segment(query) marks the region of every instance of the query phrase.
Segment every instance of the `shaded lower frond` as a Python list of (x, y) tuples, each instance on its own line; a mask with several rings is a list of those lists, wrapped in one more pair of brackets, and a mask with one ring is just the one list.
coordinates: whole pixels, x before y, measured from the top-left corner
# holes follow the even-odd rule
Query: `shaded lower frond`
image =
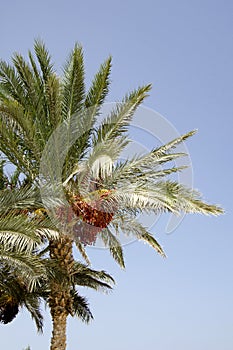
[(22, 276), (18, 275), (16, 271), (12, 270), (12, 267), (8, 267), (1, 262), (0, 279), (0, 321), (6, 324), (12, 321), (17, 314), (21, 307), (25, 307), (30, 313), (32, 317), (36, 324), (38, 331), (42, 331), (43, 322), (43, 318), (40, 309), (40, 293), (37, 289), (35, 290), (29, 291), (27, 286), (29, 281), (21, 279)]
[(104, 271), (98, 271), (90, 268), (78, 262), (76, 262), (72, 273), (72, 278), (73, 282), (77, 285), (89, 287), (96, 290), (101, 290), (106, 291), (112, 288), (110, 284), (114, 283), (114, 279), (108, 274)]
[(34, 298), (33, 294), (31, 298), (27, 295), (26, 299), (22, 302), (22, 306), (25, 306), (26, 308), (29, 312), (33, 320), (35, 321), (37, 328), (38, 331), (41, 332), (43, 331), (43, 317), (40, 308), (40, 301), (39, 297)]
[(44, 266), (40, 259), (33, 255), (15, 251), (11, 249), (4, 249), (4, 247), (0, 247), (0, 262), (4, 263), (7, 266), (14, 269), (16, 275), (17, 275), (25, 281), (27, 281), (27, 287), (29, 291), (33, 290), (36, 285), (41, 277), (43, 277), (46, 271)]
[(90, 310), (89, 305), (86, 298), (80, 296), (76, 290), (71, 290), (71, 294), (73, 305), (73, 314), (75, 315), (79, 318), (84, 322), (89, 323), (92, 318), (93, 320), (93, 316)]

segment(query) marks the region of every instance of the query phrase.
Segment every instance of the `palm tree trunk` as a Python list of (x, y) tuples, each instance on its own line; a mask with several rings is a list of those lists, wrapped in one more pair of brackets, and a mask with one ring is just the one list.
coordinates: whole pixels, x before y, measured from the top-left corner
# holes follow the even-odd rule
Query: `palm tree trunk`
[(53, 322), (53, 326), (51, 342), (50, 350), (65, 350), (66, 348), (66, 328), (67, 314), (66, 312), (63, 312), (59, 313), (54, 313), (52, 320)]
[(50, 255), (51, 259), (56, 261), (61, 271), (61, 278), (58, 280), (54, 279), (51, 283), (50, 288), (50, 295), (48, 300), (53, 323), (52, 337), (50, 350), (66, 350), (66, 328), (67, 316), (71, 313), (72, 315), (72, 299), (70, 293), (70, 285), (69, 281), (70, 273), (72, 269), (74, 262), (72, 251), (72, 245), (73, 241), (68, 235), (62, 235), (58, 240), (50, 241)]

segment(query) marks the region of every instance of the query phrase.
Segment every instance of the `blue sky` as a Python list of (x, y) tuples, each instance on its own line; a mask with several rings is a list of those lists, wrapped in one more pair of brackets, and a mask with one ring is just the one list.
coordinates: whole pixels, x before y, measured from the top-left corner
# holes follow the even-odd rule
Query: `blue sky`
[[(165, 260), (156, 255), (151, 248), (139, 243), (128, 245), (125, 249), (127, 271), (122, 271), (111, 259), (106, 251), (89, 249), (94, 267), (104, 269), (113, 274), (117, 282), (115, 290), (107, 296), (84, 290), (90, 301), (96, 321), (87, 326), (74, 319), (69, 321), (67, 350), (100, 348), (104, 350), (152, 349), (163, 350), (233, 350), (233, 282), (232, 277), (233, 257), (232, 253), (233, 237), (231, 230), (232, 224), (232, 154), (231, 150), (233, 107), (232, 101), (233, 85), (232, 59), (233, 55), (233, 29), (232, 25), (233, 5), (232, 1), (183, 1), (161, 0), (137, 2), (133, 1), (53, 1), (1, 1), (1, 58), (8, 60), (15, 50), (25, 54), (33, 45), (34, 38), (40, 37), (45, 41), (51, 52), (58, 71), (76, 41), (82, 44), (84, 48), (88, 83), (100, 64), (110, 53), (113, 57), (112, 85), (109, 101), (119, 100), (125, 93), (141, 84), (151, 82), (154, 87), (145, 105), (161, 113), (182, 133), (198, 127), (199, 132), (187, 143), (193, 164), (194, 186), (200, 190), (209, 201), (222, 204), (226, 210), (226, 214), (220, 218), (204, 217), (196, 215), (187, 216), (173, 234), (165, 234), (167, 218), (161, 219), (153, 229), (169, 257)], [(21, 350), (29, 344), (32, 350), (49, 349), (51, 326), (49, 316), (46, 316), (44, 335), (39, 337), (25, 310), (8, 326), (0, 325), (0, 339), (1, 349)]]

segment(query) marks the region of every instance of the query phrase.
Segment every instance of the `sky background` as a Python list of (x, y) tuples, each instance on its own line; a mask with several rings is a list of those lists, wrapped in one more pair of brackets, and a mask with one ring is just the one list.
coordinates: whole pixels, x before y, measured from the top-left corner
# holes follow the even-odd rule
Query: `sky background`
[[(232, 103), (233, 83), (232, 59), (233, 55), (233, 2), (225, 0), (179, 1), (166, 0), (142, 1), (78, 1), (42, 0), (0, 1), (1, 17), (0, 26), (1, 36), (0, 57), (8, 61), (15, 50), (24, 54), (32, 48), (34, 39), (40, 37), (45, 41), (52, 55), (58, 72), (76, 41), (82, 44), (85, 53), (87, 85), (99, 66), (110, 53), (113, 57), (112, 86), (108, 101), (120, 100), (126, 92), (142, 84), (151, 82), (154, 88), (144, 105), (161, 113), (181, 134), (198, 127), (199, 133), (187, 142), (193, 165), (194, 187), (202, 191), (205, 198), (214, 203), (222, 204), (226, 211), (224, 216), (218, 218), (188, 215), (172, 234), (165, 234), (167, 217), (158, 221), (153, 231), (167, 253), (168, 259), (162, 259), (148, 246), (136, 242), (125, 247), (126, 270), (122, 271), (109, 256), (108, 251), (89, 249), (89, 253), (95, 268), (105, 269), (115, 277), (117, 284), (113, 292), (107, 296), (84, 290), (83, 294), (88, 296), (95, 319), (89, 327), (76, 319), (68, 321), (68, 350), (90, 349), (113, 350), (153, 350), (233, 350), (233, 284), (232, 269), (233, 265), (232, 204), (232, 147), (233, 107)], [(49, 349), (51, 323), (47, 310), (44, 335), (39, 337), (27, 311), (23, 311), (9, 326), (0, 325), (0, 349), (21, 350), (30, 344), (32, 350)]]

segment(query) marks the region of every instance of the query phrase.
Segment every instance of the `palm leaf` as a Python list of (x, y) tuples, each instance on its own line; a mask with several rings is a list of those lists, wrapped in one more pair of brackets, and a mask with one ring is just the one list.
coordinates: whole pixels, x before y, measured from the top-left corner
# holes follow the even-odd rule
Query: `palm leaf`
[(123, 268), (125, 268), (125, 264), (123, 254), (123, 250), (119, 241), (115, 236), (110, 230), (108, 227), (100, 231), (99, 236), (102, 240), (105, 245), (105, 246), (109, 248), (110, 253), (116, 262)]
[(79, 295), (77, 291), (73, 290), (71, 291), (71, 295), (73, 303), (73, 313), (84, 322), (89, 323), (93, 317), (92, 313), (91, 313), (87, 299)]
[(110, 81), (111, 63), (112, 60), (110, 56), (100, 67), (99, 71), (96, 74), (93, 80), (90, 88), (88, 92), (87, 93), (85, 101), (85, 107), (88, 109), (94, 107), (92, 111), (92, 117), (95, 121), (95, 116), (98, 114), (100, 107), (104, 101), (107, 94), (109, 90)]
[(47, 82), (49, 77), (53, 74), (53, 65), (51, 62), (51, 58), (48, 51), (45, 46), (45, 44), (40, 40), (35, 40), (34, 49), (35, 53), (39, 63), (42, 74), (43, 80), (46, 85), (46, 81)]
[(123, 99), (122, 103), (119, 103), (116, 107), (110, 114), (110, 116), (106, 117), (102, 122), (100, 126), (97, 130), (97, 135), (94, 143), (100, 143), (98, 142), (109, 140), (113, 140), (117, 137), (122, 137), (124, 132), (126, 132), (128, 127), (137, 108), (143, 101), (147, 97), (151, 87), (150, 83), (149, 85), (143, 86), (132, 92)]
[(76, 44), (64, 68), (63, 73), (63, 79), (62, 96), (63, 104), (62, 106), (63, 118), (69, 117), (79, 111), (83, 103), (85, 94), (84, 75), (84, 69), (83, 54), (82, 47)]
[(121, 229), (122, 232), (127, 235), (132, 234), (139, 240), (141, 240), (147, 243), (153, 248), (163, 257), (165, 257), (165, 254), (162, 248), (155, 238), (151, 235), (143, 225), (132, 217), (126, 214), (125, 214), (124, 218), (122, 215), (121, 219), (117, 218), (112, 222), (113, 227), (117, 224), (117, 228)]

